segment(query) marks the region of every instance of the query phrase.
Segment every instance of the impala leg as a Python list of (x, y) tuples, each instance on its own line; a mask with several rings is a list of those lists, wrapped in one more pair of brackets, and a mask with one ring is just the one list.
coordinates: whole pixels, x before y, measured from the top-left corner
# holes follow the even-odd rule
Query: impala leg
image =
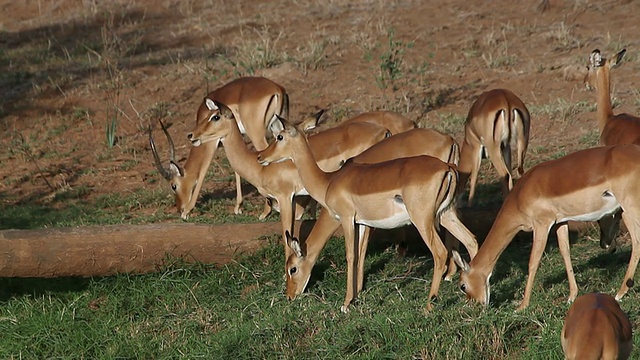
[(242, 214), (242, 210), (241, 207), (243, 200), (242, 190), (241, 185), (241, 179), (239, 174), (237, 173), (233, 173), (235, 174), (236, 192), (236, 203), (234, 209), (234, 214), (239, 215), (237, 214)]
[(460, 220), (454, 207), (451, 207), (441, 214), (440, 220), (440, 224), (446, 228), (456, 239), (463, 243), (469, 254), (471, 259), (473, 259), (477, 253), (478, 249), (478, 244), (476, 238)]
[[(506, 168), (511, 175), (512, 171), (512, 161), (511, 154), (512, 156), (511, 149), (511, 145), (508, 143), (503, 146), (505, 147), (501, 147), (501, 151), (502, 155)], [(511, 183), (510, 186), (509, 190), (511, 190), (513, 183)]]
[(505, 196), (512, 189), (513, 183), (509, 170), (505, 164), (505, 160), (502, 155), (502, 151), (500, 147), (496, 145), (497, 146), (487, 147), (489, 158), (491, 162), (495, 168), (500, 178), (503, 183), (503, 193)]
[(458, 194), (463, 194), (466, 187), (467, 182), (470, 176), (470, 189), (469, 193), (468, 206), (472, 206), (475, 193), (475, 188), (477, 181), (478, 174), (482, 158), (483, 147), (478, 143), (470, 143), (465, 140), (462, 147), (460, 155), (459, 168), (458, 166), (459, 171)]
[(259, 220), (263, 220), (267, 218), (267, 216), (271, 213), (272, 209), (272, 200), (269, 198), (265, 198), (265, 201), (262, 213), (259, 216)]
[(535, 276), (541, 260), (548, 238), (548, 227), (536, 225), (533, 231), (533, 244), (529, 262), (528, 275), (523, 300), (517, 310), (519, 311), (525, 309), (529, 304), (534, 282)]
[(280, 214), (283, 236), (283, 243), (285, 251), (285, 261), (288, 259), (292, 252), (291, 248), (287, 245), (287, 241), (286, 232), (289, 231), (292, 236), (295, 236), (294, 231), (294, 215), (293, 211), (294, 205), (294, 197), (290, 196), (289, 198), (277, 201), (280, 205)]
[(434, 271), (427, 304), (425, 311), (430, 311), (433, 307), (432, 302), (438, 296), (439, 288), (444, 273), (447, 260), (447, 250), (432, 223), (426, 222), (422, 224), (415, 224), (423, 240), (433, 255), (434, 263)]
[(195, 184), (190, 201), (184, 209), (182, 215), (187, 216), (192, 211), (195, 206), (207, 172), (207, 170), (213, 160), (218, 147), (219, 141), (214, 141), (203, 144), (205, 156), (199, 170), (197, 182)]
[(563, 259), (569, 283), (569, 287), (570, 291), (568, 299), (569, 303), (573, 302), (577, 296), (578, 292), (578, 287), (576, 282), (571, 260), (570, 255), (570, 251), (569, 232), (568, 223), (565, 223), (557, 226), (556, 232), (558, 243), (560, 253)]
[(620, 300), (634, 284), (634, 276), (640, 257), (640, 225), (638, 222), (638, 217), (631, 214), (627, 211), (622, 211), (622, 219), (628, 228), (632, 244), (632, 248), (630, 261), (621, 287), (616, 296), (616, 300)]
[(365, 258), (369, 240), (371, 228), (369, 226), (361, 225), (357, 225), (358, 231), (358, 241), (359, 245), (358, 256), (357, 282), (357, 288), (355, 296), (357, 297), (362, 290), (363, 289)]
[(341, 311), (346, 314), (349, 310), (349, 306), (355, 297), (355, 290), (357, 286), (357, 278), (355, 275), (355, 271), (357, 264), (357, 248), (358, 250), (357, 238), (355, 235), (355, 219), (342, 219), (342, 226), (345, 239), (345, 245), (347, 268), (347, 286), (345, 299)]
[(513, 110), (514, 121), (516, 129), (516, 139), (517, 169), (517, 173), (519, 179), (524, 173), (524, 159), (528, 146), (528, 142), (529, 130), (525, 126), (525, 122), (517, 110)]
[(445, 246), (447, 250), (448, 257), (448, 261), (447, 272), (444, 278), (445, 281), (452, 281), (453, 277), (457, 271), (457, 265), (452, 255), (453, 250), (459, 252), (459, 245), (460, 243), (449, 231), (445, 231)]

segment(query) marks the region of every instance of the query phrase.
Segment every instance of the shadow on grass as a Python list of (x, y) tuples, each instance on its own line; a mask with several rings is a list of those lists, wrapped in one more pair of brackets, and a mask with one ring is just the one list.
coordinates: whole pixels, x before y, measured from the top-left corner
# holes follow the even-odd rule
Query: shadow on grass
[(88, 278), (74, 277), (66, 277), (62, 278), (0, 278), (0, 302), (6, 302), (13, 298), (28, 295), (38, 298), (46, 294), (55, 293), (79, 292), (87, 288), (92, 279)]

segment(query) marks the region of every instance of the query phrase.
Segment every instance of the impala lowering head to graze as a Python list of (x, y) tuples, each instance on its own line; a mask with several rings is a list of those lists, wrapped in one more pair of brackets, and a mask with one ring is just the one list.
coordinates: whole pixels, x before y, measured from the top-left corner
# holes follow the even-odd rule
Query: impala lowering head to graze
[[(265, 131), (269, 121), (275, 113), (284, 116), (288, 116), (288, 96), (284, 88), (270, 80), (262, 77), (243, 77), (232, 81), (208, 94), (202, 102), (197, 112), (196, 125), (205, 122), (213, 115), (207, 104), (207, 99), (219, 101), (227, 105), (234, 114), (241, 132), (247, 135), (256, 149), (264, 149), (268, 145)], [(174, 158), (175, 150), (169, 134), (165, 131), (170, 143), (172, 158), (169, 164), (169, 168), (165, 170), (156, 150), (155, 143), (151, 144), (157, 166), (163, 176), (168, 180), (175, 195), (176, 206), (182, 218), (187, 219), (197, 200), (207, 170), (214, 157), (218, 146), (218, 142), (211, 142), (202, 147), (190, 149), (189, 155), (183, 169), (178, 165)], [(234, 213), (241, 213), (242, 194), (239, 177), (236, 173), (236, 187), (237, 195)], [(269, 210), (266, 206), (262, 218), (267, 217)], [(150, 141), (154, 140), (150, 133)]]
[[(413, 129), (386, 139), (374, 145), (357, 156), (352, 158), (347, 162), (347, 166), (352, 163), (359, 164), (372, 164), (399, 158), (423, 155), (430, 155), (448, 163), (457, 163), (459, 159), (459, 151), (457, 145), (452, 137), (430, 129)], [(288, 238), (288, 245), (293, 250), (287, 259), (285, 268), (286, 288), (287, 297), (292, 300), (304, 291), (311, 275), (312, 270), (320, 253), (329, 239), (340, 226), (340, 221), (334, 218), (326, 209), (322, 208), (314, 226), (306, 240), (302, 243), (296, 238), (292, 237)], [(446, 278), (450, 279), (455, 271), (455, 263), (450, 262)], [(447, 241), (452, 240), (451, 236), (447, 236)], [(453, 245), (447, 244), (447, 248)]]
[(568, 300), (573, 301), (577, 295), (578, 289), (570, 258), (568, 221), (594, 221), (621, 209), (623, 218), (631, 236), (632, 246), (631, 258), (620, 289), (615, 297), (619, 301), (634, 283), (633, 277), (640, 258), (640, 163), (640, 147), (633, 145), (615, 145), (617, 146), (595, 148), (579, 151), (558, 159), (542, 163), (530, 169), (516, 184), (505, 200), (492, 227), (474, 259), (468, 264), (454, 253), (454, 257), (462, 269), (460, 285), (466, 296), (486, 305), (490, 298), (489, 279), (500, 255), (519, 231), (533, 231), (533, 244), (528, 268), (529, 272), (522, 302), (519, 309), (524, 309), (529, 303), (536, 273), (547, 242), (549, 230), (555, 227), (558, 240), (558, 245), (568, 276), (570, 292)]
[[(270, 125), (276, 140), (265, 150), (259, 153), (258, 159), (264, 165), (289, 160), (294, 162), (301, 179), (310, 195), (328, 211), (330, 216), (341, 223), (345, 238), (347, 265), (347, 291), (342, 310), (346, 312), (350, 303), (363, 287), (364, 259), (368, 243), (368, 232), (371, 227), (389, 229), (414, 223), (434, 257), (434, 273), (427, 308), (431, 309), (431, 300), (437, 295), (441, 279), (446, 266), (447, 251), (435, 229), (438, 222), (453, 233), (467, 248), (471, 256), (475, 255), (477, 244), (474, 237), (458, 219), (454, 204), (457, 175), (454, 165), (445, 163), (431, 156), (421, 156), (397, 159), (375, 164), (361, 164), (349, 163), (334, 173), (326, 173), (317, 166), (305, 136), (299, 129), (279, 118)], [(300, 258), (303, 254), (302, 249), (291, 241), (290, 247)]]
[[(233, 113), (223, 104), (213, 101), (209, 101), (207, 106), (212, 110), (212, 115), (208, 121), (199, 124), (188, 136), (196, 148), (211, 142), (221, 142), (225, 148), (229, 162), (234, 171), (251, 183), (264, 196), (276, 200), (281, 220), (284, 237), (285, 232), (293, 232), (294, 217), (297, 213), (294, 209), (294, 200), (297, 195), (308, 195), (294, 166), (290, 161), (263, 167), (256, 161), (257, 152), (247, 147), (243, 140)], [(370, 123), (353, 123), (328, 129), (312, 136), (315, 155), (319, 164), (331, 171), (336, 171), (346, 158), (357, 155), (372, 145), (389, 136), (388, 129)], [(322, 113), (320, 112), (310, 119), (307, 124), (315, 124)], [(289, 248), (285, 246), (285, 255), (289, 255)], [(342, 157), (335, 156), (338, 152), (342, 153)]]
[(628, 317), (620, 307), (619, 303), (610, 295), (598, 293), (590, 293), (577, 298), (570, 308), (565, 319), (561, 335), (561, 343), (566, 360), (627, 360), (631, 354), (633, 342), (632, 335), (632, 326)]
[(463, 193), (470, 176), (470, 188), (468, 206), (473, 204), (478, 175), (482, 158), (487, 156), (495, 168), (503, 184), (503, 191), (505, 195), (513, 186), (513, 179), (511, 165), (511, 144), (515, 143), (517, 151), (517, 173), (518, 177), (523, 175), (524, 158), (529, 142), (530, 115), (528, 109), (520, 99), (511, 91), (504, 89), (495, 89), (483, 93), (477, 98), (470, 109), (466, 120), (464, 141), (461, 147), (461, 156), (458, 170), (460, 174), (459, 194)]
[[(626, 53), (626, 49), (622, 50), (609, 59), (604, 58), (597, 48), (590, 54), (587, 67), (587, 72), (584, 81), (588, 89), (595, 89), (597, 100), (597, 121), (600, 133), (600, 145), (607, 146), (622, 144), (635, 144), (640, 145), (640, 118), (626, 113), (614, 115), (612, 110), (610, 70), (618, 66)], [(605, 217), (599, 221), (601, 236), (600, 243), (603, 248), (608, 248), (611, 252), (615, 251), (616, 244), (615, 239), (618, 232), (621, 214), (617, 212), (609, 216)]]

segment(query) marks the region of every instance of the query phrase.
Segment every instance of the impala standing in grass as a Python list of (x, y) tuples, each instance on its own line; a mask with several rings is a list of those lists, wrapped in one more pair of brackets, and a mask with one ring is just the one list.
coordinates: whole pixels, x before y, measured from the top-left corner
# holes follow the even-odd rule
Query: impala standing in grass
[[(388, 138), (374, 145), (359, 155), (351, 159), (348, 163), (365, 164), (372, 164), (399, 158), (426, 155), (435, 157), (444, 162), (456, 164), (459, 159), (459, 151), (457, 145), (452, 137), (429, 129), (415, 129)], [(286, 262), (285, 272), (286, 284), (286, 294), (289, 299), (293, 300), (304, 291), (310, 278), (312, 270), (320, 253), (329, 239), (340, 226), (340, 221), (331, 215), (327, 208), (322, 208), (319, 216), (313, 228), (305, 241), (301, 243), (297, 238), (289, 237), (287, 245), (294, 251), (289, 256)], [(446, 280), (450, 280), (455, 270), (455, 263), (450, 261)], [(359, 275), (363, 276), (364, 271), (363, 267), (364, 261), (359, 261)], [(369, 228), (366, 227), (362, 238), (369, 237)], [(358, 291), (362, 288), (363, 279), (359, 278)], [(447, 240), (452, 240), (448, 233)], [(452, 244), (445, 242), (449, 248)], [(468, 237), (474, 236), (468, 233)]]
[(465, 245), (473, 257), (477, 247), (475, 239), (458, 219), (455, 209), (455, 191), (457, 183), (457, 173), (454, 166), (431, 156), (421, 156), (397, 159), (375, 164), (349, 164), (334, 173), (326, 173), (317, 165), (307, 139), (301, 130), (280, 118), (271, 125), (275, 140), (268, 148), (260, 153), (258, 159), (264, 165), (290, 160), (294, 162), (300, 177), (310, 195), (327, 210), (332, 217), (340, 221), (344, 233), (347, 263), (347, 289), (342, 311), (346, 313), (350, 304), (357, 296), (363, 285), (363, 264), (368, 242), (368, 227), (387, 229), (395, 228), (413, 223), (434, 257), (434, 273), (428, 299), (427, 310), (432, 308), (431, 300), (436, 296), (446, 265), (447, 251), (436, 230), (436, 224), (441, 224)]
[[(241, 133), (247, 135), (256, 149), (262, 149), (267, 148), (266, 129), (274, 114), (284, 116), (288, 115), (289, 104), (288, 95), (283, 87), (268, 79), (261, 77), (243, 77), (232, 81), (208, 94), (202, 102), (197, 111), (196, 124), (205, 123), (214, 115), (206, 105), (206, 99), (212, 99), (226, 104), (233, 113)], [(208, 168), (214, 157), (218, 146), (218, 142), (211, 142), (202, 147), (192, 147), (183, 168), (175, 160), (175, 149), (168, 133), (163, 126), (163, 131), (168, 138), (171, 148), (171, 157), (168, 168), (165, 168), (160, 159), (150, 129), (149, 134), (151, 147), (157, 167), (161, 175), (168, 181), (175, 196), (176, 207), (182, 219), (186, 220), (195, 205)], [(234, 209), (235, 214), (241, 213), (242, 195), (240, 177), (236, 172), (236, 203)], [(270, 212), (270, 205), (265, 202), (265, 208), (260, 218), (264, 219)]]
[(464, 141), (461, 147), (461, 155), (459, 167), (460, 179), (458, 192), (462, 195), (470, 176), (470, 188), (468, 206), (473, 204), (478, 175), (483, 156), (488, 157), (498, 173), (500, 179), (503, 183), (503, 191), (505, 195), (513, 186), (513, 179), (511, 165), (511, 144), (515, 143), (517, 151), (517, 175), (522, 177), (525, 154), (528, 146), (530, 125), (530, 115), (527, 108), (517, 95), (509, 90), (503, 89), (495, 89), (483, 93), (477, 98), (470, 109), (466, 120)]
[(558, 245), (568, 276), (570, 292), (568, 300), (573, 301), (579, 293), (570, 257), (568, 221), (594, 221), (623, 209), (622, 217), (630, 232), (632, 243), (632, 252), (628, 268), (616, 297), (619, 301), (634, 283), (633, 277), (640, 257), (640, 147), (633, 145), (618, 145), (616, 146), (587, 149), (573, 153), (564, 157), (539, 164), (529, 170), (516, 184), (505, 200), (486, 238), (474, 259), (468, 264), (454, 252), (454, 256), (462, 270), (460, 288), (467, 296), (483, 304), (488, 304), (490, 299), (489, 281), (499, 257), (519, 231), (533, 231), (533, 244), (529, 261), (528, 276), (523, 299), (518, 309), (525, 309), (529, 304), (535, 278), (548, 238), (549, 231), (554, 227), (558, 240)]
[[(607, 146), (622, 144), (633, 144), (640, 145), (640, 118), (626, 113), (614, 114), (612, 108), (610, 70), (618, 66), (626, 53), (626, 49), (622, 50), (609, 59), (604, 58), (597, 48), (590, 55), (587, 75), (585, 77), (585, 83), (588, 89), (595, 89), (597, 100), (597, 121), (600, 134), (600, 145)], [(601, 247), (615, 251), (616, 245), (615, 238), (618, 233), (621, 215), (619, 211), (598, 221), (601, 234), (600, 241)]]
[[(207, 99), (206, 104), (214, 115), (206, 122), (200, 123), (188, 136), (194, 146), (199, 147), (211, 143), (221, 142), (225, 148), (229, 162), (235, 171), (257, 188), (263, 196), (276, 200), (281, 219), (283, 234), (293, 231), (294, 217), (294, 200), (297, 195), (308, 195), (306, 190), (292, 162), (285, 162), (265, 167), (256, 162), (257, 152), (248, 148), (243, 140), (233, 113), (223, 104)], [(385, 138), (390, 136), (389, 130), (378, 125), (366, 122), (354, 122), (328, 129), (311, 137), (318, 161), (322, 167), (330, 171), (335, 171), (343, 164), (345, 160), (360, 153), (372, 145)], [(285, 246), (285, 260), (289, 253), (289, 247)], [(322, 115), (321, 111), (314, 119)]]

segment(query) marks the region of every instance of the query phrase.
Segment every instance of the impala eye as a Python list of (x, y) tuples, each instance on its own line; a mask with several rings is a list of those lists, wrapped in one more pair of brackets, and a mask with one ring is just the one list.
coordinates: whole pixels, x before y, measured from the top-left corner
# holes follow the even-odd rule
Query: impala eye
[(212, 115), (209, 120), (210, 121), (216, 121), (220, 120), (220, 116), (218, 115)]
[(290, 275), (292, 276), (297, 273), (297, 269), (296, 267), (292, 267), (289, 271)]
[(280, 135), (277, 135), (276, 139), (278, 140), (276, 141), (282, 141), (284, 138), (282, 134), (278, 134)]
[(465, 293), (466, 293), (466, 283), (465, 285), (464, 283), (460, 285), (460, 290)]
[(175, 184), (171, 184), (171, 187), (174, 192), (177, 190), (177, 185)]

